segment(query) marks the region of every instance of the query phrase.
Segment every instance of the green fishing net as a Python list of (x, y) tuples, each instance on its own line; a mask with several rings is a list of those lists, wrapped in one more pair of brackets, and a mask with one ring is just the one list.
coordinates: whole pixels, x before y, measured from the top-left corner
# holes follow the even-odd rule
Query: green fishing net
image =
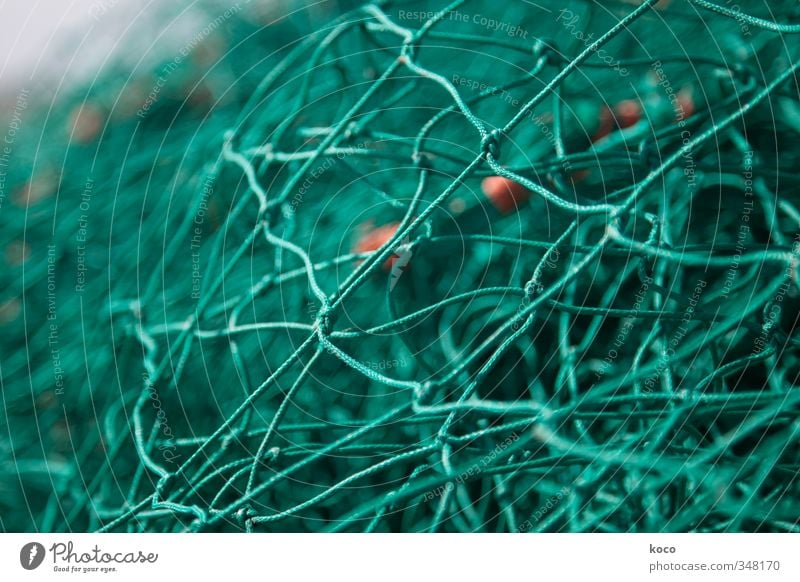
[(4, 413), (0, 419), (0, 516), (7, 531), (346, 531), (439, 532), (798, 531), (800, 378), (798, 259), (800, 255), (800, 107), (798, 91), (800, 13), (796, 2), (591, 2), (434, 1), (378, 2), (348, 9), (332, 3), (306, 20), (304, 10), (266, 26), (212, 12), (215, 30), (179, 58), (170, 53), (149, 73), (101, 76), (87, 90), (59, 98), (35, 119), (29, 112), (6, 171), (0, 216), (7, 265), (0, 275), (0, 367)]

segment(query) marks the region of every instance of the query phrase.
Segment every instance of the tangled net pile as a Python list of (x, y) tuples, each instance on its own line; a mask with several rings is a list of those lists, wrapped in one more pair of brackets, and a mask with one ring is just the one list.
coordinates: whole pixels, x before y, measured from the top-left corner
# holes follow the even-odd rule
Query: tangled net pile
[[(7, 409), (38, 419), (41, 462), (18, 437), (9, 444), (25, 498), (49, 490), (48, 502), (7, 511), (6, 527), (125, 531), (798, 531), (800, 344), (796, 331), (800, 302), (800, 176), (797, 9), (794, 1), (761, 3), (746, 13), (721, 2), (562, 3), (458, 2), (369, 3), (308, 34), (228, 112), (175, 127), (191, 136), (149, 158), (117, 143), (105, 147), (110, 195), (93, 194), (92, 235), (104, 251), (87, 275), (87, 290), (59, 295), (61, 341), (82, 344), (60, 359), (69, 385), (44, 403), (37, 395), (52, 384), (51, 350), (31, 351), (31, 381)], [(73, 269), (74, 215), (56, 221), (59, 272), (69, 281)], [(26, 274), (26, 292), (44, 300), (48, 274), (45, 259), (35, 274)], [(62, 178), (61, 196), (79, 205), (86, 180)], [(43, 427), (61, 419), (72, 444), (62, 451)], [(27, 370), (4, 362), (7, 384)], [(152, 144), (158, 129), (142, 124)], [(494, 198), (491, 183), (510, 188)]]

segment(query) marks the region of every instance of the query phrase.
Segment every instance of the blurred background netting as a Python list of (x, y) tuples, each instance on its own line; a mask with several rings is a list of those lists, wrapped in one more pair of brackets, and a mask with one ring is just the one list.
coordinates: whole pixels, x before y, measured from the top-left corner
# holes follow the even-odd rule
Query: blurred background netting
[(511, 531), (795, 531), (799, 530), (800, 288), (800, 104), (798, 92), (800, 9), (796, 1), (551, 1), (279, 2), (253, 0), (134, 11), (157, 35), (102, 31), (117, 3), (99, 1), (88, 8), (93, 34), (73, 41), (76, 55), (98, 37), (114, 36), (113, 51), (79, 78), (4, 90), (0, 151), (0, 528), (5, 531)]

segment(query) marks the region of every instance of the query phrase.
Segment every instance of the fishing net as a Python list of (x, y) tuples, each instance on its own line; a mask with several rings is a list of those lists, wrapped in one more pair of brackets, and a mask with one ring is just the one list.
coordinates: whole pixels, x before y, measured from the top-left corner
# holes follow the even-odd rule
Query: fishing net
[[(67, 151), (43, 142), (30, 147), (61, 166), (56, 173), (37, 157), (18, 205), (3, 205), (3, 233), (9, 249), (20, 237), (28, 254), (6, 273), (2, 375), (5, 411), (3, 525), (8, 529), (135, 531), (798, 531), (800, 354), (798, 350), (800, 207), (797, 2), (748, 2), (747, 11), (725, 2), (456, 2), (371, 3), (316, 24), (273, 56), (278, 40), (255, 29), (228, 33), (237, 39), (170, 101), (163, 94), (128, 119), (108, 118), (94, 137), (85, 94)], [(129, 79), (110, 80), (87, 93), (114, 113), (132, 90)], [(206, 113), (184, 112), (205, 98), (222, 61), (231, 61), (237, 72)], [(36, 195), (56, 182), (57, 198)]]

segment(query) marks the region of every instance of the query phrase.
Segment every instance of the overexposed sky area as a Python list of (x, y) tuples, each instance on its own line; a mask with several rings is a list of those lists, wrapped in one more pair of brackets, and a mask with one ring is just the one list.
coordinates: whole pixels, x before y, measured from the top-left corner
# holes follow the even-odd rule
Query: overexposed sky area
[[(229, 0), (0, 0), (0, 101), (12, 98), (20, 89), (42, 84), (65, 87), (77, 82), (90, 81), (103, 69), (122, 65), (137, 69), (159, 53), (182, 46), (216, 13), (239, 2)], [(242, 14), (269, 11), (282, 3), (275, 0), (248, 3)]]
[[(126, 28), (148, 2), (141, 0), (0, 0), (0, 90), (6, 93), (15, 91), (20, 87), (31, 82), (31, 78), (40, 78), (44, 75), (57, 78), (64, 74), (80, 76), (99, 64), (110, 51), (114, 50)], [(93, 51), (79, 50), (81, 41), (92, 44)]]

